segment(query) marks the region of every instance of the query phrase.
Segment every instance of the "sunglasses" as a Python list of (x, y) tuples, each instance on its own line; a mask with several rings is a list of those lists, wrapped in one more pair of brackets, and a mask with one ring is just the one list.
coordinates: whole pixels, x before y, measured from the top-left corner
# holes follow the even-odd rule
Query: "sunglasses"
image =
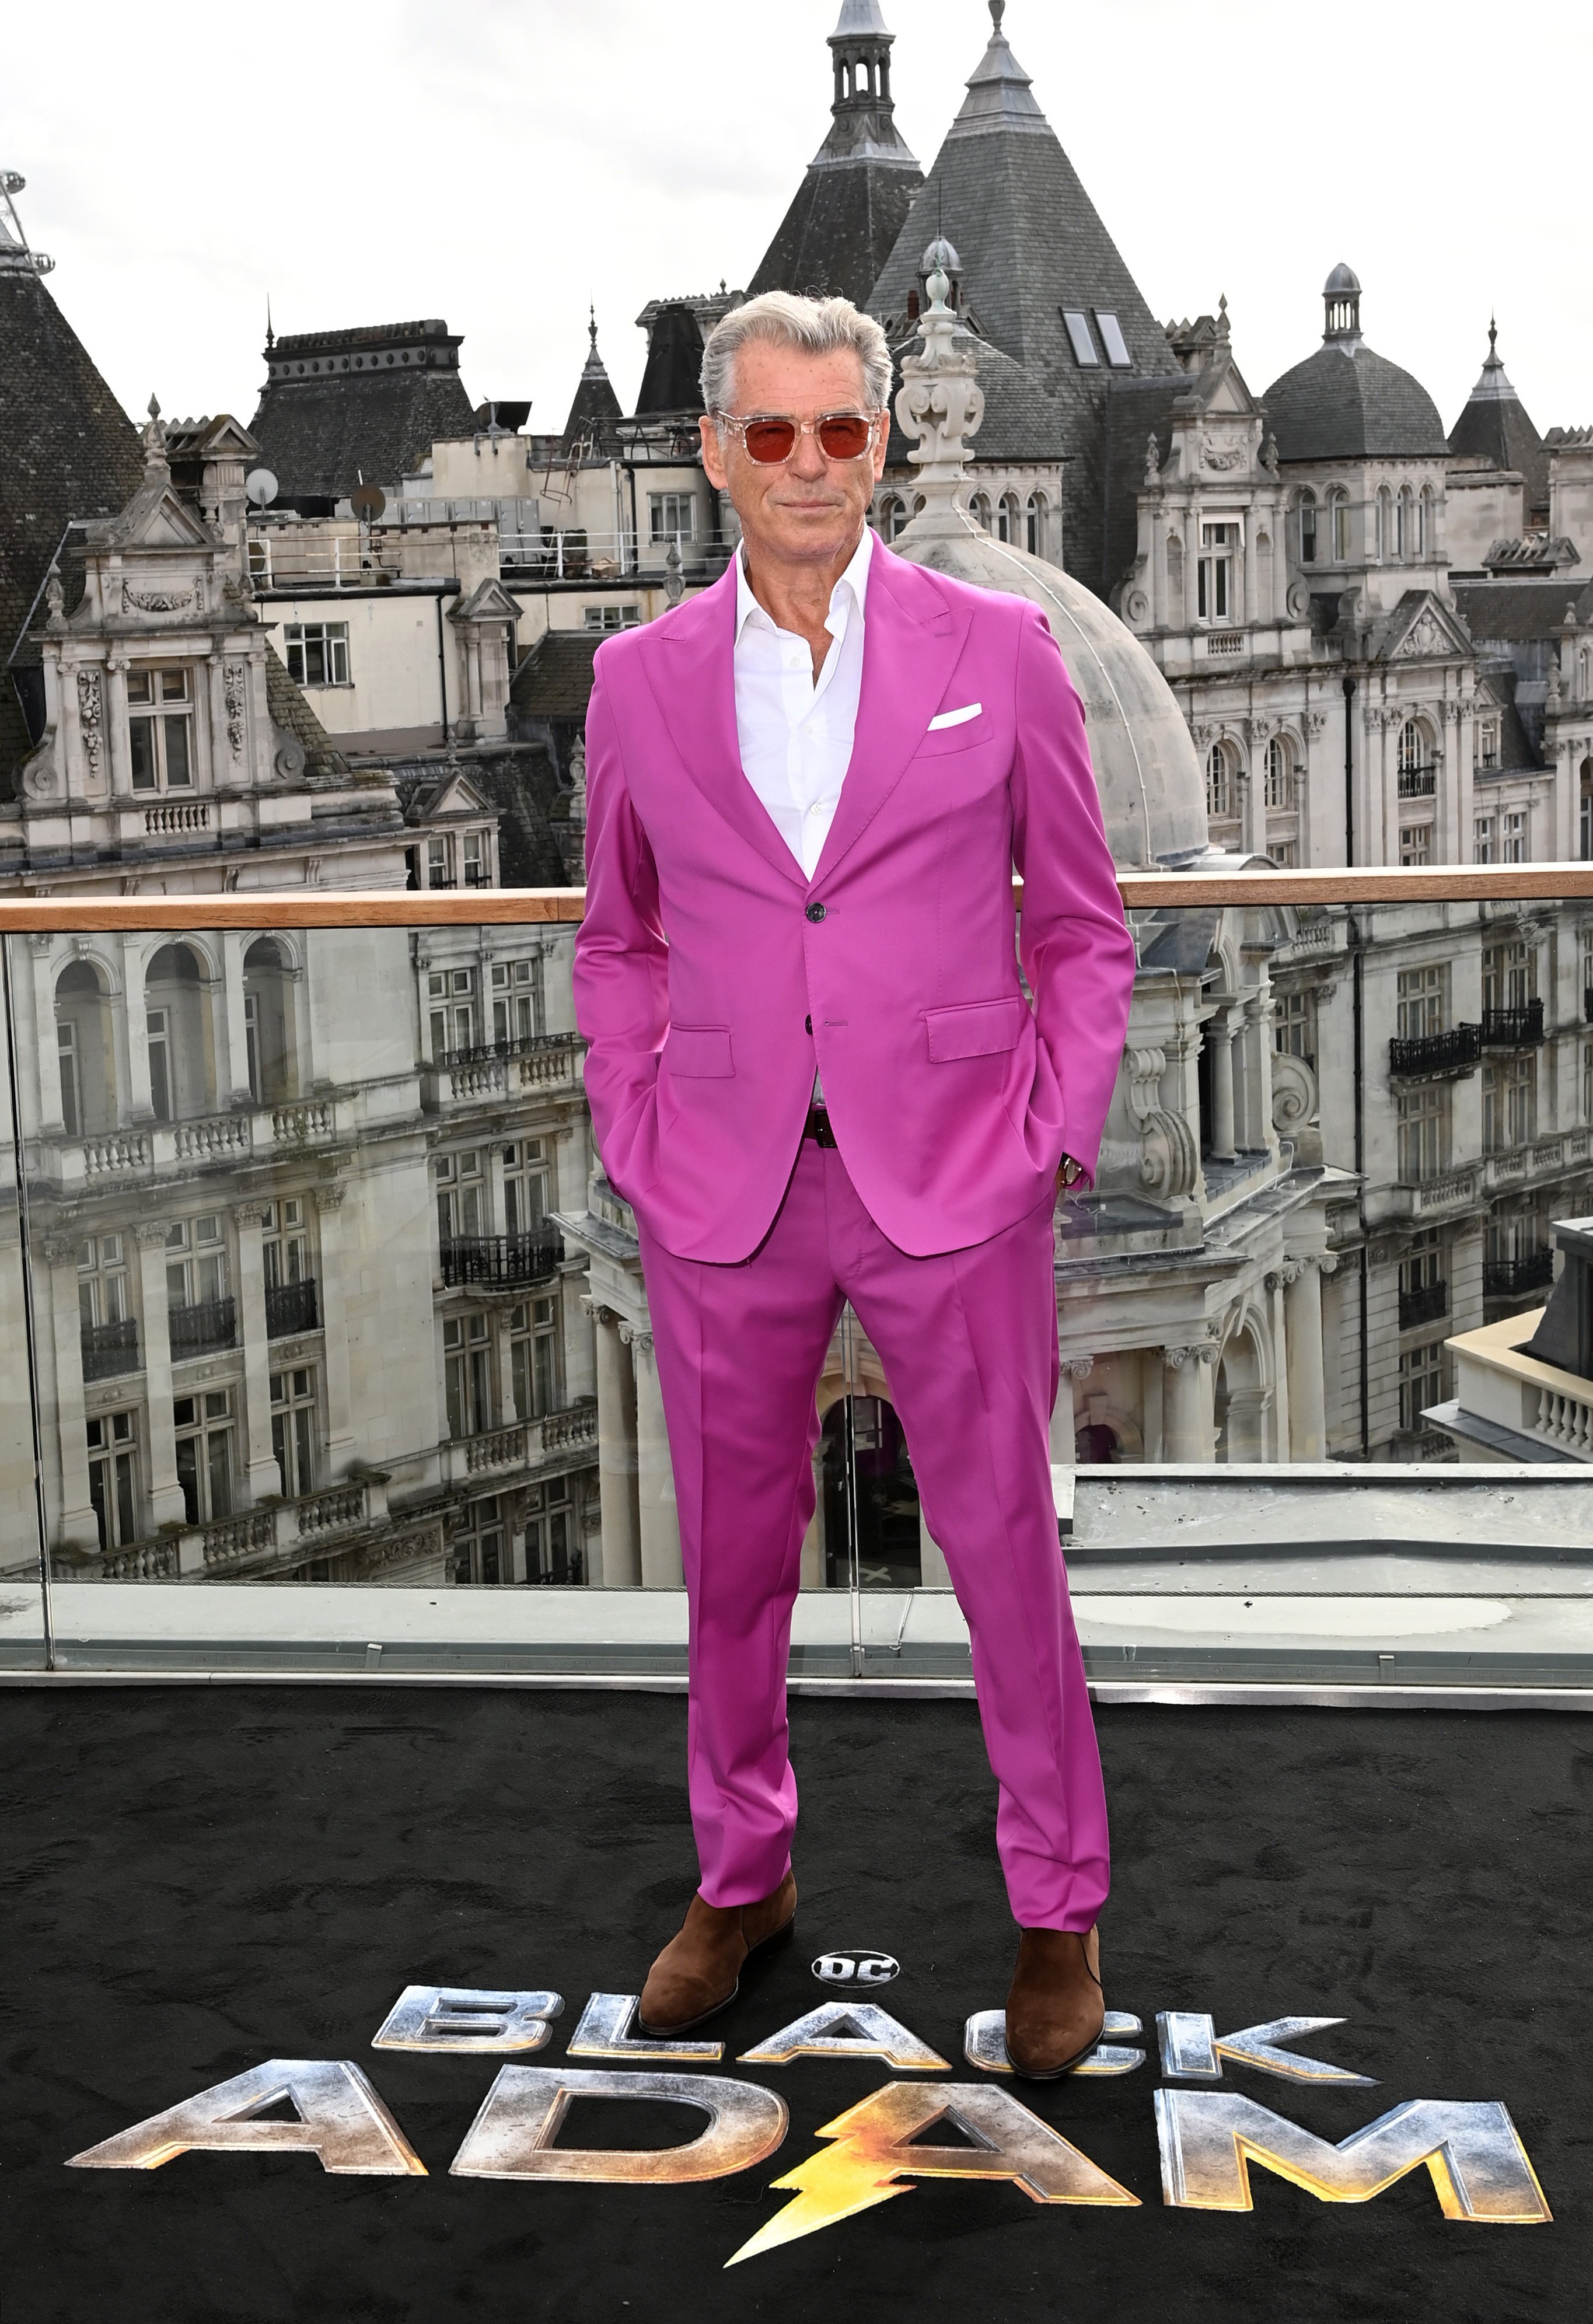
[(720, 412), (714, 415), (718, 427), (737, 433), (750, 459), (759, 465), (779, 465), (788, 460), (796, 451), (799, 437), (812, 433), (827, 460), (855, 461), (870, 449), (880, 414), (843, 411), (824, 415), (815, 421), (800, 423), (782, 417), (738, 418)]

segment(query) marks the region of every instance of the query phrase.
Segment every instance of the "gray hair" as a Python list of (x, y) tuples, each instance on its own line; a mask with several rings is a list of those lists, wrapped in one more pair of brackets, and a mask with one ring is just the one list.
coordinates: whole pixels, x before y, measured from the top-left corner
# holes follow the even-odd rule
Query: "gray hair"
[(884, 330), (874, 318), (843, 298), (812, 299), (774, 290), (730, 310), (711, 331), (704, 346), (700, 390), (708, 413), (727, 411), (734, 399), (734, 361), (741, 347), (751, 341), (781, 346), (820, 355), (844, 350), (857, 355), (862, 373), (866, 404), (870, 410), (886, 408), (892, 379), (892, 359)]

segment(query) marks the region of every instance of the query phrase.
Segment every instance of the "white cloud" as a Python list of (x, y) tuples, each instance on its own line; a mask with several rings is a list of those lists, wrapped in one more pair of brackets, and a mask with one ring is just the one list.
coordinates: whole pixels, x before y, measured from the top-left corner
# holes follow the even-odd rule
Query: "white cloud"
[[(67, 18), (32, 10), (7, 27), (0, 159), (30, 179), (20, 205), (32, 239), (59, 260), (51, 287), (124, 402), (140, 411), (152, 386), (169, 411), (254, 409), (267, 292), (279, 330), (442, 314), (465, 337), (465, 379), (473, 396), (533, 396), (536, 425), (560, 424), (583, 355), (588, 297), (621, 396), (634, 392), (643, 352), (632, 318), (650, 295), (747, 280), (825, 128), (834, 0), (699, 1), (688, 17), (630, 0), (280, 0), (269, 12), (214, 11), (195, 25), (132, 14), (117, 0), (81, 0)], [(1248, 0), (1215, 0), (1196, 14), (1169, 0), (1127, 0), (1093, 11), (1011, 0), (1005, 27), (1052, 121), (1154, 309), (1165, 318), (1229, 301), (1238, 363), (1257, 392), (1317, 343), (1321, 278), (1342, 257), (1362, 276), (1368, 340), (1423, 379), (1450, 423), (1478, 372), (1494, 306), (1510, 372), (1540, 427), (1593, 420), (1593, 317), (1580, 297), (1581, 158), (1577, 139), (1534, 134), (1523, 167), (1509, 167), (1523, 116), (1549, 118), (1593, 67), (1593, 16), (1524, 0), (1511, 14), (1503, 75), (1498, 17), (1478, 0), (1345, 0), (1326, 14)], [(927, 165), (989, 31), (978, 0), (887, 0), (903, 131)]]

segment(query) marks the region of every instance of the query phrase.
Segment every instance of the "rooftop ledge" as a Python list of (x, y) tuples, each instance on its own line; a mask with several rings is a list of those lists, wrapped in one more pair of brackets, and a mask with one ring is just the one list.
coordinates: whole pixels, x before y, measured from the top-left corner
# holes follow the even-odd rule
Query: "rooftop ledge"
[[(1410, 1708), (1446, 1701), (1593, 1705), (1593, 1475), (1489, 1464), (1432, 1470), (1321, 1467), (1144, 1468), (1076, 1473), (1069, 1558), (1078, 1626), (1092, 1688), (1100, 1698), (1238, 1702), (1275, 1697)], [(677, 1690), (684, 1684), (686, 1612), (680, 1591), (573, 1589), (359, 1589), (335, 1585), (55, 1582), (51, 1592), (58, 1666), (51, 1680), (306, 1678), (467, 1683), (609, 1684)], [(795, 1616), (790, 1676), (793, 1685), (935, 1695), (971, 1691), (967, 1631), (949, 1591), (869, 1590), (861, 1594), (857, 1651), (845, 1591), (803, 1591)], [(0, 1595), (0, 1675), (12, 1682), (39, 1681), (40, 1591), (13, 1582)]]

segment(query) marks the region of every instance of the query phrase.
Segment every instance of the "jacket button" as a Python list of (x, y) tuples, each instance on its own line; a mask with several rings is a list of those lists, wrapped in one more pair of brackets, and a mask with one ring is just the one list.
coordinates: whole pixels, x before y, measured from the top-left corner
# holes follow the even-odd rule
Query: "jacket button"
[(810, 923), (816, 924), (824, 920), (826, 916), (826, 907), (821, 902), (815, 901), (809, 904), (806, 908), (806, 917)]
[(810, 1037), (813, 1032), (813, 1024), (811, 1015), (807, 1015), (805, 1023), (806, 1033)]

